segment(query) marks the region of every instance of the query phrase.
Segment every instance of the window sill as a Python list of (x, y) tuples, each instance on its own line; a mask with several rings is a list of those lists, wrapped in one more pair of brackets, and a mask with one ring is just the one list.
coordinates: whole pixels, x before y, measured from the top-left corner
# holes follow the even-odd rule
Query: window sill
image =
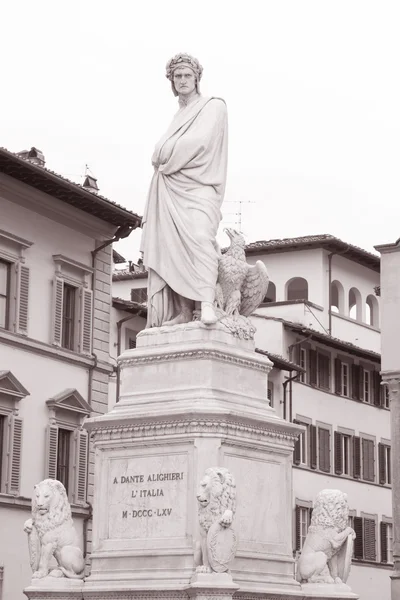
[(82, 355), (72, 351), (50, 345), (40, 341), (0, 328), (0, 343), (18, 347), (24, 350), (32, 352), (77, 365), (81, 365), (87, 367), (92, 367), (96, 366), (97, 369), (108, 373), (112, 373), (113, 369), (112, 365), (101, 361), (96, 362), (95, 358), (87, 355)]
[(357, 566), (380, 568), (387, 570), (393, 570), (393, 564), (389, 563), (383, 563), (376, 561), (366, 560), (362, 559), (358, 559), (352, 558), (352, 565)]
[(309, 472), (321, 475), (326, 477), (326, 476), (335, 478), (343, 480), (351, 481), (355, 483), (361, 483), (374, 486), (383, 489), (391, 490), (391, 486), (387, 485), (383, 485), (376, 482), (363, 480), (364, 479), (355, 479), (354, 477), (347, 475), (339, 475), (335, 473), (322, 471), (318, 469), (311, 469), (308, 465), (304, 465), (300, 464), (300, 465), (293, 464), (293, 468), (301, 470), (305, 470)]
[[(0, 507), (8, 508), (12, 508), (26, 510), (31, 510), (31, 504), (32, 500), (26, 497), (10, 495), (1, 493), (0, 496)], [(71, 504), (71, 509), (73, 517), (87, 517), (91, 515), (91, 510), (89, 505), (84, 506)]]

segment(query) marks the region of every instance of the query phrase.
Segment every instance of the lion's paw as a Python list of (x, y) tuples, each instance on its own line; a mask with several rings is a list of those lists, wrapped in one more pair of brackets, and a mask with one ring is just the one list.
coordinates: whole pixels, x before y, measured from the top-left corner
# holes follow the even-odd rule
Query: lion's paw
[(47, 571), (43, 569), (39, 569), (33, 573), (32, 578), (38, 579), (46, 577), (48, 573)]
[(29, 519), (25, 522), (24, 527), (24, 531), (29, 534), (30, 533), (32, 532), (33, 526), (33, 520), (31, 519)]

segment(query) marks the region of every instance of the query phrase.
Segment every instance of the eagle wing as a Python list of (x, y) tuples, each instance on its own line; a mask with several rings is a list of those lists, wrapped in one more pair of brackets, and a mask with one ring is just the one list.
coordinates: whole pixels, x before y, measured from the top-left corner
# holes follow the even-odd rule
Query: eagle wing
[(269, 279), (268, 273), (266, 267), (263, 262), (259, 260), (254, 266), (248, 266), (248, 270), (241, 289), (241, 299), (240, 314), (247, 317), (252, 314), (263, 300), (268, 289)]

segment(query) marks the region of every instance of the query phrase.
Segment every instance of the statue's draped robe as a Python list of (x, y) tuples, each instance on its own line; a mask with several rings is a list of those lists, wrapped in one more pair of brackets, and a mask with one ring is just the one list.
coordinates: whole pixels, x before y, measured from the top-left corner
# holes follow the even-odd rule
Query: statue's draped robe
[(144, 261), (149, 273), (148, 282), (148, 327), (161, 326), (163, 322), (176, 316), (179, 311), (177, 295), (199, 302), (214, 302), (219, 252), (215, 240), (221, 216), (220, 210), (225, 190), (227, 163), (227, 113), (224, 101), (220, 99), (200, 97), (179, 110), (166, 133), (157, 144), (152, 160), (155, 169), (143, 218), (142, 249)]

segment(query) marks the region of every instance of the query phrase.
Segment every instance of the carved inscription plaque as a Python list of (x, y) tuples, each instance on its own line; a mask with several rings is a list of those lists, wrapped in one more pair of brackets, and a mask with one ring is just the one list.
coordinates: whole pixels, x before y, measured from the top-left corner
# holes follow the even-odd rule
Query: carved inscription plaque
[(155, 454), (125, 458), (110, 459), (108, 482), (108, 512), (109, 520), (108, 539), (141, 539), (173, 537), (184, 537), (186, 533), (188, 470), (187, 454)]

